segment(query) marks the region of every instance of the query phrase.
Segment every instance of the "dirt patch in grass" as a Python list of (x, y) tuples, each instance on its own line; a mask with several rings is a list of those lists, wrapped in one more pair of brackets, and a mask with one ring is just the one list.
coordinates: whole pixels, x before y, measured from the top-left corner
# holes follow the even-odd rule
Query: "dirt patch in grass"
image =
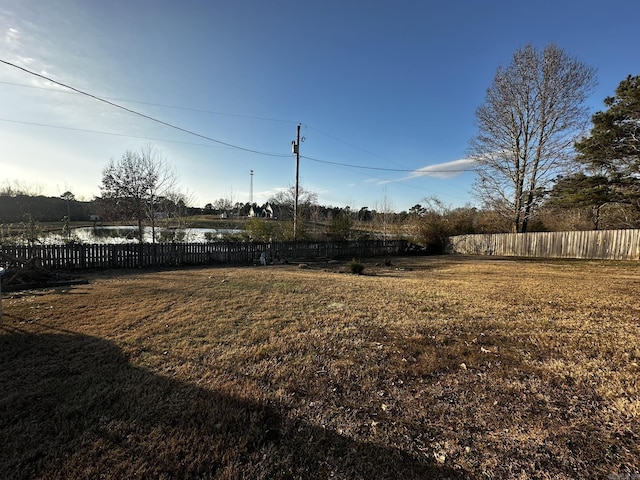
[(640, 271), (635, 263), (547, 261), (453, 257), (421, 257), (366, 261), (363, 275), (348, 274), (341, 263), (240, 268), (204, 268), (157, 272), (112, 272), (91, 277), (91, 284), (4, 295), (4, 323), (0, 329), (0, 478), (349, 478), (595, 478), (640, 473), (640, 305)]

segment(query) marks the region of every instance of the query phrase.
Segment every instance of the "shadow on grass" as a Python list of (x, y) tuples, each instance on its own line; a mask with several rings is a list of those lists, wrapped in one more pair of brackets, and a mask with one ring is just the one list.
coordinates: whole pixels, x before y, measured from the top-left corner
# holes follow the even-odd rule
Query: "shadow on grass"
[(215, 478), (226, 479), (346, 478), (353, 479), (412, 478), (464, 478), (462, 473), (433, 464), (429, 459), (418, 459), (396, 449), (353, 440), (288, 416), (271, 406), (226, 395), (169, 379), (132, 366), (117, 346), (102, 339), (65, 332), (34, 334), (0, 326), (0, 443), (1, 447), (0, 478), (77, 478)]

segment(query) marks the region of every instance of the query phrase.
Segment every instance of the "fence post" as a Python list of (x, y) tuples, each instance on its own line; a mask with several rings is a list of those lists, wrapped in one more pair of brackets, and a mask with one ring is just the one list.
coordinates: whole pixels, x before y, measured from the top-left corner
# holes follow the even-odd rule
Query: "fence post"
[(2, 267), (0, 267), (0, 326), (2, 323), (2, 298), (1, 283), (1, 279), (2, 277), (5, 273), (5, 269)]

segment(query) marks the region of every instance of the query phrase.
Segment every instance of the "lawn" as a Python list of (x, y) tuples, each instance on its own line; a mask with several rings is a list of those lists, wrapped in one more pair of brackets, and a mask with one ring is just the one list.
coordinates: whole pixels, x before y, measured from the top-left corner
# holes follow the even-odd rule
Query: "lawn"
[(318, 264), (236, 268), (204, 268), (163, 271), (114, 271), (89, 275), (90, 284), (55, 289), (4, 294), (0, 347), (0, 478), (87, 479), (155, 478), (278, 479), (337, 478), (341, 479), (500, 478), (629, 478), (640, 473), (640, 268), (637, 263), (582, 261), (543, 261), (445, 256), (365, 261), (364, 275), (350, 275), (342, 265)]

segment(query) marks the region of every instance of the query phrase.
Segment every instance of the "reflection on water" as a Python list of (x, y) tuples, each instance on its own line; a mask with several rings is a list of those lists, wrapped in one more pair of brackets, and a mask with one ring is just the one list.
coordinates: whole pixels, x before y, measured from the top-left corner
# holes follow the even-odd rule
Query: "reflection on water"
[[(138, 242), (138, 228), (134, 226), (101, 226), (99, 227), (83, 227), (73, 228), (71, 232), (71, 238), (77, 242), (91, 244), (112, 244)], [(189, 228), (181, 229), (170, 229), (156, 228), (156, 242), (165, 242), (204, 243), (223, 239), (230, 236), (240, 234), (245, 231), (238, 229)], [(50, 234), (43, 243), (52, 244), (64, 243), (67, 238), (59, 234)], [(143, 242), (152, 242), (152, 227), (143, 227)]]

